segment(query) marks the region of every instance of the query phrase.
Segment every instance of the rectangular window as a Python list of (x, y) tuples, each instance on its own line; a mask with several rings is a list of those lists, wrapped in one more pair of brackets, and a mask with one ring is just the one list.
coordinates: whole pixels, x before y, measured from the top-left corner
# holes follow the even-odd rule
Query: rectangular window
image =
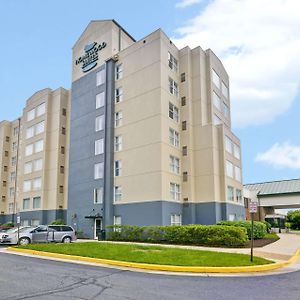
[(230, 161), (226, 160), (226, 175), (229, 177), (233, 178), (233, 165)]
[(238, 203), (242, 203), (242, 191), (240, 189), (236, 189), (236, 200)]
[(185, 82), (186, 78), (185, 80), (185, 73), (181, 73), (181, 77), (180, 75), (181, 79), (181, 82)]
[(95, 189), (94, 190), (94, 204), (102, 204), (103, 202), (103, 187)]
[(64, 166), (60, 166), (60, 173), (63, 174), (65, 173), (65, 169)]
[(240, 182), (241, 182), (241, 170), (238, 166), (234, 166), (235, 179)]
[(183, 182), (187, 182), (188, 180), (188, 172), (183, 172)]
[(33, 200), (33, 209), (37, 209), (41, 208), (41, 197), (34, 197)]
[(98, 72), (97, 71), (96, 78), (96, 85), (98, 86), (104, 84), (105, 82), (106, 71), (105, 68), (103, 69)]
[(175, 71), (176, 73), (178, 69), (178, 62), (176, 58), (169, 52), (168, 53), (168, 62), (169, 68)]
[(182, 225), (182, 219), (180, 214), (171, 214), (171, 225), (179, 226)]
[(9, 193), (10, 197), (14, 197), (15, 193), (15, 189), (16, 188), (12, 187), (9, 189)]
[(230, 186), (227, 186), (227, 200), (230, 201), (234, 201), (234, 188)]
[(64, 193), (64, 186), (60, 185), (62, 186), (59, 186), (59, 193), (62, 193), (60, 194)]
[(103, 139), (96, 140), (95, 143), (95, 155), (99, 155), (104, 153), (104, 139), (102, 138)]
[(170, 195), (172, 200), (174, 200), (179, 201), (180, 199), (180, 185), (175, 183), (170, 183)]
[(19, 127), (14, 127), (13, 130), (13, 135), (16, 136), (18, 135), (19, 131)]
[(183, 131), (187, 130), (187, 121), (183, 121), (182, 124), (182, 129)]
[(35, 109), (33, 109), (27, 112), (27, 121), (30, 121), (34, 119), (35, 117)]
[(96, 179), (94, 180), (99, 179), (103, 178), (104, 174), (104, 163), (102, 162), (103, 163), (98, 163), (94, 165), (94, 179)]
[(42, 170), (43, 166), (43, 161), (42, 159), (38, 159), (34, 161), (34, 171), (38, 171)]
[(218, 125), (222, 124), (222, 120), (215, 114), (214, 113), (213, 119), (213, 123), (214, 125)]
[(117, 151), (121, 151), (122, 149), (122, 137), (121, 135), (119, 136), (115, 136), (114, 143), (114, 149), (117, 153)]
[(11, 165), (14, 166), (15, 166), (17, 161), (16, 156), (15, 156), (11, 158)]
[(28, 174), (32, 173), (33, 167), (32, 169), (33, 165), (32, 167), (32, 162), (30, 161), (31, 162), (26, 162), (24, 165), (24, 174)]
[(178, 132), (171, 128), (169, 128), (169, 140), (170, 144), (176, 147), (179, 147), (179, 134)]
[(3, 181), (2, 184), (3, 187), (6, 187), (7, 186), (7, 182), (5, 181)]
[(44, 143), (43, 140), (38, 140), (40, 141), (35, 142), (35, 153), (37, 153), (43, 151), (44, 147)]
[(13, 142), (12, 145), (12, 151), (16, 151), (17, 149), (17, 142)]
[(26, 146), (25, 149), (25, 156), (29, 156), (33, 154), (33, 144), (30, 144)]
[(240, 160), (240, 147), (238, 145), (234, 144), (233, 143), (234, 153), (234, 157)]
[(8, 166), (4, 166), (3, 168), (4, 172), (7, 172), (8, 170)]
[(5, 157), (8, 157), (9, 156), (9, 152), (7, 151), (3, 152), (5, 153)]
[(223, 113), (224, 115), (228, 120), (229, 116), (229, 108), (223, 101)]
[(35, 125), (35, 134), (37, 135), (43, 133), (45, 128), (45, 122), (43, 121)]
[(65, 147), (63, 146), (61, 146), (61, 152), (60, 150), (61, 154), (65, 154)]
[(120, 186), (115, 186), (114, 189), (114, 202), (118, 202), (122, 200), (122, 187)]
[(16, 172), (11, 172), (10, 176), (10, 180), (11, 182), (15, 181), (16, 177)]
[(23, 199), (23, 210), (27, 210), (30, 209), (30, 198), (27, 198)]
[(187, 156), (187, 150), (188, 152), (187, 147), (188, 146), (183, 146), (182, 149), (182, 154), (183, 156)]
[(34, 136), (34, 126), (32, 126), (26, 129), (26, 139), (28, 139)]
[(42, 178), (40, 177), (33, 179), (33, 190), (40, 190), (42, 186)]
[(221, 103), (221, 98), (217, 95), (215, 91), (213, 91), (213, 103), (216, 108), (220, 111), (222, 110)]
[(2, 196), (2, 201), (5, 202), (6, 200), (6, 196)]
[(64, 127), (61, 128), (61, 132), (64, 136), (66, 133), (66, 128)]
[(232, 154), (233, 152), (233, 144), (231, 139), (227, 136), (225, 136), (225, 149), (228, 153)]
[(121, 221), (121, 216), (114, 216), (114, 225), (116, 225), (121, 226), (122, 222)]
[(104, 91), (96, 95), (96, 109), (103, 107), (105, 104), (105, 93)]
[(31, 222), (31, 226), (39, 226), (40, 224), (40, 220), (38, 219), (32, 219)]
[(177, 107), (170, 102), (169, 103), (169, 118), (170, 118), (175, 121), (178, 122), (179, 122), (179, 111)]
[(118, 111), (120, 112), (116, 112), (115, 115), (115, 127), (118, 127), (122, 125), (122, 117), (123, 119), (122, 111)]
[(27, 192), (31, 191), (31, 180), (25, 180), (23, 183), (23, 192)]
[(43, 103), (39, 105), (36, 109), (36, 116), (38, 117), (43, 115), (44, 113), (45, 115), (45, 107), (46, 107), (45, 103)]
[(117, 160), (116, 162), (115, 160), (114, 167), (114, 175), (117, 177), (122, 175), (122, 162), (121, 160)]
[(169, 90), (171, 94), (177, 97), (178, 97), (179, 93), (178, 84), (171, 78), (169, 78)]
[(123, 76), (123, 66), (122, 64), (118, 64), (117, 66), (116, 64), (115, 71), (115, 79), (118, 80), (122, 78)]
[(220, 78), (218, 74), (216, 73), (214, 69), (212, 69), (212, 80), (216, 87), (220, 89)]
[(11, 215), (14, 211), (14, 203), (9, 203), (8, 210), (8, 211)]
[(100, 115), (102, 116), (97, 116), (95, 120), (95, 131), (105, 130), (104, 129), (104, 115)]
[(115, 91), (115, 103), (119, 103), (119, 102), (123, 101), (123, 91), (122, 87), (118, 87), (120, 88), (116, 88)]
[(221, 88), (223, 96), (227, 99), (229, 98), (229, 96), (228, 89), (224, 82), (222, 80), (222, 86), (221, 87), (223, 88)]
[(26, 220), (21, 220), (21, 226), (29, 226), (29, 220), (25, 219)]
[(6, 136), (6, 142), (9, 142), (10, 141), (10, 137), (8, 136)]
[(185, 106), (186, 104), (186, 97), (181, 97), (181, 106)]
[(66, 108), (62, 108), (62, 115), (65, 116), (67, 115), (67, 111)]
[(170, 158), (170, 171), (174, 173), (179, 174), (180, 172), (180, 162), (179, 158), (173, 157), (175, 156), (170, 155), (169, 160)]

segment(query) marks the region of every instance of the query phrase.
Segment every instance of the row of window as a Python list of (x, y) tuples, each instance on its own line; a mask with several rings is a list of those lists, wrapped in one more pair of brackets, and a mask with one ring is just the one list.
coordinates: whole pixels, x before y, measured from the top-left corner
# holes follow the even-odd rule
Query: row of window
[(23, 219), (25, 220), (21, 220), (21, 226), (39, 226), (40, 224), (40, 220), (38, 219), (33, 219), (29, 220), (27, 219)]
[(47, 104), (43, 103), (41, 104), (35, 108), (27, 112), (27, 121), (30, 121), (45, 114), (45, 111), (46, 105)]
[(29, 161), (24, 164), (24, 174), (30, 174), (30, 173), (42, 170), (43, 166), (43, 159), (36, 159), (38, 160)]
[(233, 178), (238, 181), (241, 182), (242, 180), (241, 175), (241, 171), (240, 167), (236, 166), (231, 162), (227, 160), (226, 161), (226, 175), (229, 177)]
[(228, 136), (225, 136), (225, 150), (229, 153), (231, 154), (236, 158), (240, 160), (240, 147), (233, 142)]
[(212, 71), (212, 80), (215, 86), (220, 90), (221, 90), (223, 96), (227, 99), (229, 98), (229, 95), (228, 88), (225, 84), (220, 78), (220, 77), (213, 68)]
[(33, 136), (43, 133), (45, 129), (45, 121), (42, 121), (32, 126), (27, 128), (26, 131), (26, 139), (32, 138)]
[(233, 202), (241, 203), (243, 202), (242, 195), (242, 191), (239, 189), (233, 189), (235, 188), (231, 186), (227, 186), (227, 200)]
[(33, 154), (33, 153), (37, 153), (43, 151), (44, 147), (44, 142), (41, 138), (41, 140), (39, 140), (34, 143), (30, 144), (25, 147), (25, 156), (29, 156)]
[(230, 113), (230, 111), (228, 105), (223, 101), (221, 99), (214, 90), (213, 92), (213, 103), (214, 105), (218, 110), (224, 114), (225, 118), (229, 119)]
[[(104, 65), (104, 68), (98, 72), (97, 71), (96, 78), (96, 85), (99, 86), (105, 83), (106, 79), (106, 70)], [(121, 64), (117, 64), (115, 67), (115, 80), (119, 80), (119, 79), (123, 78), (123, 65)]]
[(40, 177), (38, 177), (31, 180), (24, 180), (23, 183), (23, 192), (29, 192), (33, 190), (35, 191), (37, 190), (41, 190), (42, 186), (42, 178)]
[(41, 197), (33, 197), (31, 202), (31, 198), (27, 198), (23, 199), (23, 204), (22, 206), (23, 210), (28, 210), (32, 208), (33, 209), (40, 209), (41, 207)]

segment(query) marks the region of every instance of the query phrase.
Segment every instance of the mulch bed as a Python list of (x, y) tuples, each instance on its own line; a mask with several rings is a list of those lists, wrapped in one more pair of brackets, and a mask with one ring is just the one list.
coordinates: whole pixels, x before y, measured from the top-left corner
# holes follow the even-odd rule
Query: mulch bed
[[(260, 239), (254, 240), (254, 247), (257, 248), (262, 247), (277, 241), (276, 239), (268, 238), (264, 238)], [(251, 241), (250, 241), (242, 248), (250, 248), (251, 246)]]

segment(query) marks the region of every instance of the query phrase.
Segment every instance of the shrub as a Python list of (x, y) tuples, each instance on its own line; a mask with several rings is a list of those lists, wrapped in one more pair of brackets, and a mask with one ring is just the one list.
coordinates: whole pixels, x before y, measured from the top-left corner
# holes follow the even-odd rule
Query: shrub
[[(221, 221), (216, 225), (222, 225), (238, 227), (242, 227), (246, 229), (247, 231), (248, 239), (251, 239), (251, 221)], [(254, 229), (253, 233), (254, 239), (259, 239), (264, 237), (267, 233), (267, 225), (262, 222), (254, 221)]]
[(291, 229), (300, 229), (300, 210), (297, 210), (293, 211), (289, 211), (287, 215), (287, 219), (291, 224)]
[(265, 221), (262, 221), (262, 224), (263, 222), (266, 226), (267, 233), (270, 233), (272, 226), (269, 222)]
[(10, 222), (6, 222), (8, 223), (2, 224), (3, 229), (4, 228), (10, 228), (11, 226), (11, 228), (15, 226), (14, 223)]
[(66, 225), (64, 221), (61, 219), (56, 219), (58, 220), (54, 220), (51, 224), (52, 225)]
[(194, 225), (172, 226), (145, 226), (143, 227), (127, 225), (119, 226), (108, 226), (109, 229), (114, 229), (108, 231), (108, 240), (119, 241), (142, 242), (162, 243), (183, 244), (195, 245), (216, 246), (223, 246), (232, 247), (243, 246), (248, 241), (246, 229), (240, 227), (213, 225)]

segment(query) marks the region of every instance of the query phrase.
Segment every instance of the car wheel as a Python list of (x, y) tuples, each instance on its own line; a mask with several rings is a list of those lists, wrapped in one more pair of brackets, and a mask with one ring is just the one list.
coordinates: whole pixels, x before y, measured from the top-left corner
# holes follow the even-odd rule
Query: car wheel
[(72, 240), (71, 237), (64, 237), (62, 241), (64, 243), (71, 243)]
[(19, 239), (19, 244), (22, 245), (28, 245), (30, 243), (30, 239), (26, 237), (23, 237)]

